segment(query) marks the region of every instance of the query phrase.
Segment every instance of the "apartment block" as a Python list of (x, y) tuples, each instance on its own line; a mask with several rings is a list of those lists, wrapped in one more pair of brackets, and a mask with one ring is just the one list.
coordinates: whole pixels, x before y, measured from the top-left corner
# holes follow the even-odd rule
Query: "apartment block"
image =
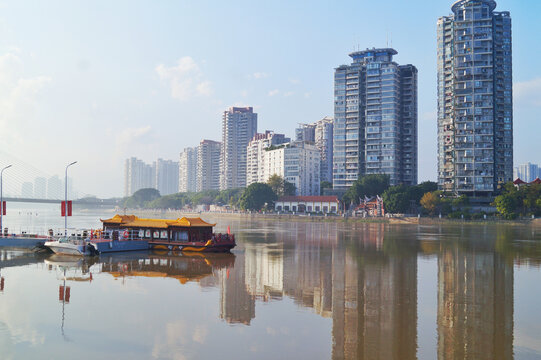
[(198, 154), (198, 150), (197, 146), (192, 148), (186, 148), (180, 153), (179, 166), (179, 192), (195, 192), (197, 188), (197, 172)]
[(167, 195), (174, 194), (179, 192), (179, 162), (168, 160), (158, 159), (155, 163), (154, 167), (155, 169), (155, 181), (156, 187), (162, 196)]
[(389, 174), (391, 185), (404, 184), (412, 185), (417, 183), (418, 164), (417, 115), (417, 68), (412, 65), (400, 65), (392, 60), (398, 51), (390, 48), (378, 49), (374, 48), (349, 54), (353, 61), (350, 65), (342, 65), (335, 69), (334, 94), (335, 112), (333, 134), (333, 188), (338, 189), (347, 189), (361, 176), (369, 174)]
[(247, 147), (247, 160), (246, 183), (246, 187), (257, 182), (264, 182), (264, 175), (263, 171), (265, 166), (265, 149), (274, 146), (288, 142), (290, 142), (290, 138), (286, 138), (284, 134), (277, 134), (272, 131), (267, 131), (263, 134), (257, 133), (249, 143)]
[(220, 190), (220, 163), (222, 143), (210, 140), (202, 140), (199, 145), (197, 153), (198, 158), (197, 163), (197, 184), (196, 191), (215, 190)]
[(292, 142), (290, 143), (282, 144), (275, 147), (264, 150), (263, 182), (265, 182), (273, 175), (278, 175), (282, 177), (287, 181), (294, 184), (296, 188), (296, 195), (306, 196), (311, 195), (319, 195), (320, 189), (320, 153), (316, 146), (310, 143), (304, 142)]
[(222, 138), (221, 161), (220, 184), (220, 189), (242, 188), (246, 186), (246, 168), (247, 156), (246, 149), (249, 142), (257, 132), (257, 114), (253, 112), (253, 107), (232, 107), (223, 113), (222, 120)]
[(457, 194), (465, 194), (477, 197), (490, 197), (503, 184), (513, 180), (513, 116), (512, 93), (512, 51), (511, 18), (509, 12), (495, 12), (496, 2), (492, 0), (460, 0), (452, 4), (452, 15), (443, 17), (438, 20), (438, 181), (439, 189)]

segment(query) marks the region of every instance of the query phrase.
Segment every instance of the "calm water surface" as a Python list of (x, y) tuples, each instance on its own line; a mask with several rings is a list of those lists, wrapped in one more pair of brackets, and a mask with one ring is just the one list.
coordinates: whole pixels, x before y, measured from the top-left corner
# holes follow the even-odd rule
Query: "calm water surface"
[[(239, 243), (232, 254), (184, 255), (144, 252), (84, 259), (37, 255), (24, 251), (0, 250), (0, 359), (102, 359), (506, 359), (541, 359), (541, 229), (506, 226), (459, 225), (447, 226), (393, 226), (381, 224), (290, 223), (219, 218), (208, 215), (205, 219), (218, 222), (217, 231), (224, 231), (229, 224)], [(64, 226), (55, 205), (25, 206), (11, 211), (3, 223), (15, 231)], [(98, 219), (112, 216), (107, 212), (77, 212), (69, 223), (81, 227), (98, 227)]]

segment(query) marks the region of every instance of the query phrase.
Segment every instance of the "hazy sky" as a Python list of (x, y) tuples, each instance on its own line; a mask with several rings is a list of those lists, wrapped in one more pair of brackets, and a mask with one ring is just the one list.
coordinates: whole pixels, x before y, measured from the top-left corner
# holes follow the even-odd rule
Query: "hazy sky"
[[(413, 63), (419, 70), (419, 180), (436, 180), (436, 24), (438, 17), (449, 14), (453, 0), (396, 0), (378, 1), (356, 0), (313, 1), (202, 0), (154, 1), (0, 0), (0, 151), (10, 154), (48, 174), (63, 174), (65, 165), (76, 159), (79, 163), (69, 169), (79, 193), (109, 196), (123, 195), (123, 165), (126, 157), (135, 156), (149, 162), (159, 158), (178, 160), (178, 154), (185, 147), (196, 146), (202, 138), (221, 140), (221, 112), (231, 105), (254, 106), (259, 115), (259, 132), (270, 129), (293, 136), (297, 123), (313, 122), (333, 113), (333, 71), (338, 65), (350, 63), (348, 55), (352, 50), (391, 45), (399, 52), (395, 59), (401, 64)], [(541, 128), (538, 115), (541, 110), (540, 22), (541, 0), (499, 0), (497, 10), (511, 12), (513, 28), (515, 163), (541, 162), (538, 150)], [(10, 181), (6, 171), (3, 181)]]

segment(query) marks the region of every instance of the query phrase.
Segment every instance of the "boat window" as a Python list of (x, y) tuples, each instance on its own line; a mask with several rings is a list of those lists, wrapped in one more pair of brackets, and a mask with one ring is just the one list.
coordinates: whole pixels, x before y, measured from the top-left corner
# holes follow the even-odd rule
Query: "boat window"
[(153, 232), (153, 237), (154, 239), (158, 239), (160, 236), (160, 232), (156, 230), (156, 231)]
[(145, 236), (146, 238), (150, 238), (151, 234), (151, 230), (149, 229), (148, 228), (145, 232)]
[(167, 239), (168, 237), (168, 231), (166, 230), (162, 230), (161, 233), (161, 238), (163, 239)]
[(177, 231), (179, 232), (175, 232), (175, 240), (178, 241), (188, 241), (188, 232), (186, 231)]

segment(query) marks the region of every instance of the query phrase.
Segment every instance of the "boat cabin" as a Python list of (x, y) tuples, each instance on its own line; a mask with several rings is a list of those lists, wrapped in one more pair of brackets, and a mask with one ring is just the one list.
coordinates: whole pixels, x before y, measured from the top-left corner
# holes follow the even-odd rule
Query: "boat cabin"
[(185, 217), (176, 219), (149, 219), (139, 218), (133, 215), (115, 215), (112, 219), (101, 220), (103, 224), (102, 236), (105, 238), (129, 240), (146, 240), (150, 242), (205, 242), (213, 238), (213, 228), (215, 224), (208, 223), (200, 218), (189, 218)]

